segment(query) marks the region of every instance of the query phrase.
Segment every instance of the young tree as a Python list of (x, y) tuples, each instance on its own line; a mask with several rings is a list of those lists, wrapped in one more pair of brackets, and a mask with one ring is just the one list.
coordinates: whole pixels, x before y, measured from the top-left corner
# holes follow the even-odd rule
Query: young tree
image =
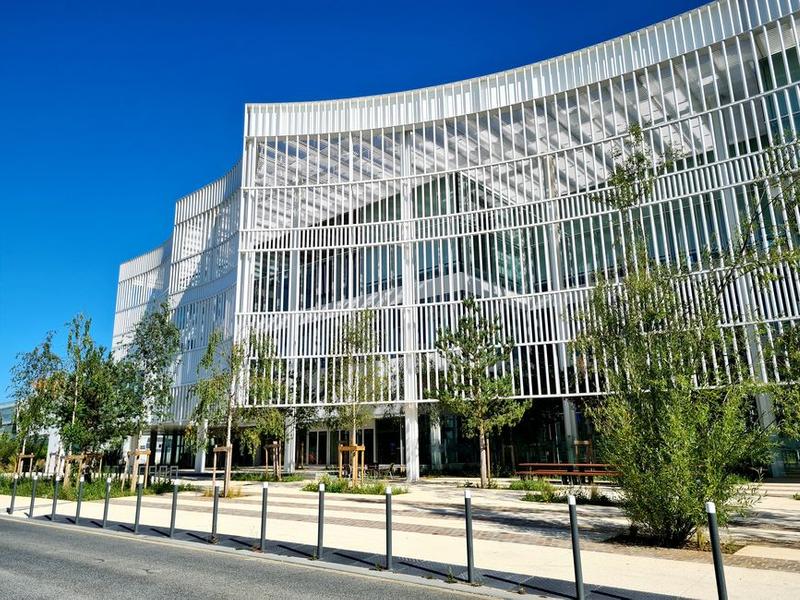
[(126, 357), (132, 363), (136, 376), (140, 378), (143, 392), (141, 406), (134, 416), (133, 425), (139, 435), (144, 427), (152, 420), (163, 420), (168, 414), (172, 399), (171, 390), (174, 383), (174, 376), (176, 361), (180, 347), (180, 331), (171, 318), (169, 303), (165, 300), (157, 309), (146, 314), (136, 327)]
[(800, 324), (785, 324), (782, 331), (777, 335), (773, 343), (768, 349), (768, 358), (773, 361), (777, 368), (778, 379), (769, 388), (776, 405), (777, 423), (780, 433), (791, 439), (800, 440)]
[[(273, 466), (275, 479), (279, 481), (282, 477), (281, 458), (281, 447), (285, 437), (285, 421), (284, 412), (279, 408), (268, 406), (255, 406), (244, 409), (243, 418), (244, 426), (240, 435), (244, 448), (255, 458), (260, 448), (267, 448), (271, 440), (277, 443), (277, 459)], [(265, 454), (265, 474), (268, 474), (268, 456)]]
[(190, 446), (198, 450), (207, 448), (208, 438), (203, 429), (225, 429), (225, 446), (229, 449), (226, 455), (223, 496), (229, 495), (232, 465), (232, 432), (238, 417), (237, 395), (241, 389), (246, 350), (243, 344), (223, 342), (221, 330), (214, 330), (210, 335), (206, 350), (198, 366), (198, 381), (193, 388), (198, 399), (189, 421), (187, 440)]
[[(329, 357), (325, 376), (328, 389), (331, 396), (327, 409), (326, 419), (332, 428), (350, 432), (350, 445), (357, 445), (357, 432), (368, 422), (372, 415), (370, 406), (387, 400), (390, 377), (390, 366), (387, 359), (377, 353), (380, 349), (380, 338), (375, 321), (374, 311), (367, 309), (352, 313), (341, 327), (334, 352), (339, 355)], [(350, 467), (353, 486), (357, 480), (358, 464), (357, 452), (350, 452)]]
[(97, 453), (119, 444), (129, 432), (131, 415), (135, 413), (141, 398), (141, 388), (129, 361), (114, 361), (109, 351), (95, 343), (91, 335), (91, 320), (79, 314), (69, 324), (66, 357), (57, 361), (51, 357), (52, 373), (43, 385), (50, 399), (47, 403), (48, 421), (58, 431), (62, 446), (67, 453), (78, 454), (90, 452)]
[(57, 375), (61, 380), (61, 394), (53, 408), (53, 418), (64, 448), (70, 452), (96, 452), (108, 446), (119, 443), (128, 432), (130, 415), (135, 412), (141, 389), (132, 373), (132, 365), (125, 361), (116, 362), (105, 348), (96, 344), (91, 335), (91, 320), (79, 314), (69, 324), (67, 344), (67, 354)]
[[(241, 439), (245, 448), (255, 457), (259, 449), (266, 446), (271, 439), (278, 443), (277, 454), (278, 458), (274, 465), (275, 478), (280, 481), (282, 473), (280, 462), (282, 444), (286, 437), (286, 425), (284, 411), (269, 405), (281, 398), (285, 391), (285, 371), (283, 362), (277, 358), (272, 340), (265, 336), (254, 335), (250, 337), (248, 380), (250, 406), (243, 408), (242, 420), (245, 425), (241, 432)], [(268, 460), (265, 460), (265, 471), (268, 471)]]
[(498, 320), (485, 317), (473, 298), (463, 300), (463, 314), (459, 319), (456, 331), (440, 330), (437, 337), (436, 348), (444, 367), (438, 388), (428, 391), (430, 395), (438, 400), (442, 409), (462, 417), (466, 435), (478, 436), (480, 451), (480, 467), (481, 487), (488, 487), (491, 468), (488, 446), (488, 436), (504, 427), (516, 425), (531, 403), (512, 398), (512, 372), (501, 373), (502, 365), (509, 361), (512, 349), (511, 342), (501, 337), (501, 328)]
[[(280, 459), (274, 465), (274, 476), (276, 480), (281, 480), (282, 476), (281, 458), (284, 444), (291, 431), (308, 427), (317, 421), (317, 412), (315, 408), (307, 407), (250, 406), (244, 409), (242, 419), (244, 426), (241, 433), (241, 438), (244, 448), (255, 458), (260, 448), (266, 448), (269, 443), (273, 441), (278, 443), (277, 455)], [(268, 467), (265, 461), (265, 471), (268, 475)]]
[[(127, 383), (140, 386), (142, 391), (138, 405), (130, 412), (128, 426), (132, 449), (137, 447), (143, 431), (151, 422), (162, 420), (168, 415), (172, 398), (171, 392), (178, 353), (180, 349), (180, 331), (171, 318), (169, 303), (165, 299), (156, 310), (146, 313), (136, 326), (125, 356), (119, 362), (127, 368), (120, 369), (120, 374), (126, 374), (133, 379)], [(130, 468), (130, 455), (125, 457), (126, 465)]]
[[(649, 261), (641, 243), (638, 250), (638, 263), (649, 267), (636, 270), (629, 260), (629, 272), (618, 285), (602, 279), (593, 291), (583, 330), (575, 345), (583, 355), (596, 361), (607, 394), (588, 410), (600, 435), (600, 455), (621, 474), (619, 480), (625, 510), (635, 529), (661, 545), (680, 546), (704, 519), (704, 501), (716, 501), (720, 522), (725, 523), (732, 512), (747, 509), (755, 499), (753, 487), (742, 485), (738, 474), (742, 466), (767, 460), (769, 437), (752, 419), (754, 385), (734, 348), (743, 341), (719, 328), (718, 302), (711, 288), (685, 277), (674, 268)], [(695, 300), (688, 306), (684, 295), (688, 290)]]
[(754, 347), (755, 330), (747, 324), (764, 318), (744, 302), (731, 310), (732, 327), (723, 327), (723, 296), (733, 284), (747, 285), (746, 274), (757, 280), (774, 274), (771, 268), (796, 261), (789, 239), (776, 230), (770, 241), (762, 233), (764, 210), (781, 201), (794, 215), (797, 177), (791, 173), (798, 149), (767, 152), (771, 171), (748, 190), (746, 212), (726, 247), (717, 241), (697, 250), (708, 274), (686, 260), (673, 265), (662, 263), (648, 253), (647, 237), (640, 224), (640, 204), (651, 199), (655, 178), (681, 164), (679, 156), (669, 149), (654, 162), (639, 125), (630, 128), (627, 155), (620, 151), (605, 194), (597, 199), (623, 212), (625, 255), (619, 280), (606, 280), (601, 274), (580, 319), (581, 331), (574, 345), (587, 368), (596, 370), (604, 395), (589, 409), (600, 436), (600, 455), (619, 471), (624, 507), (634, 527), (663, 545), (679, 545), (704, 521), (703, 502), (716, 500), (719, 520), (724, 523), (733, 511), (743, 511), (754, 502), (756, 488), (740, 485), (738, 471), (745, 465), (767, 462), (775, 423), (763, 423), (756, 417), (754, 395), (765, 388), (750, 372), (745, 349)]
[(14, 424), (19, 453), (25, 454), (27, 441), (50, 425), (52, 418), (52, 411), (62, 392), (61, 359), (53, 350), (52, 344), (54, 333), (48, 332), (43, 342), (29, 352), (17, 354), (17, 363), (12, 367), (11, 378), (11, 394), (16, 402)]

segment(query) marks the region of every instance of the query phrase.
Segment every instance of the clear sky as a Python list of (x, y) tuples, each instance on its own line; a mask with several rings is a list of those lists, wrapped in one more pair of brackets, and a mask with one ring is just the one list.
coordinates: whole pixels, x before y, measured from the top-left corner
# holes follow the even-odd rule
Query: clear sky
[(701, 0), (572, 0), (559, 2), (486, 0), (374, 2), (257, 1), (72, 2), (0, 0), (0, 333), (0, 400), (2, 404), (16, 353), (33, 348), (49, 329), (64, 333), (64, 323), (80, 311), (92, 317), (95, 339), (110, 346), (119, 263), (160, 244), (170, 235), (175, 200), (225, 173), (240, 157), (244, 103), (327, 99), (389, 92), (449, 82), (511, 68), (574, 50), (638, 29), (703, 4)]

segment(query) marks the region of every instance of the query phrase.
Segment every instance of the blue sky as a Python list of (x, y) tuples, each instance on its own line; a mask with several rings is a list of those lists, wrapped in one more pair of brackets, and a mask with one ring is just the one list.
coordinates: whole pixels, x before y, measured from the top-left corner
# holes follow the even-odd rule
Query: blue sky
[(0, 203), (2, 218), (0, 241), (0, 403), (17, 353), (34, 347), (49, 329), (64, 332), (64, 323), (81, 311), (92, 318), (95, 339), (110, 346), (119, 263), (161, 243), (170, 233), (175, 199), (222, 175), (240, 155), (244, 103), (326, 99), (398, 91), (477, 76), (533, 62), (621, 35), (703, 4), (697, 0), (622, 0), (553, 2), (500, 0), (437, 2), (228, 2), (18, 2), (0, 0)]

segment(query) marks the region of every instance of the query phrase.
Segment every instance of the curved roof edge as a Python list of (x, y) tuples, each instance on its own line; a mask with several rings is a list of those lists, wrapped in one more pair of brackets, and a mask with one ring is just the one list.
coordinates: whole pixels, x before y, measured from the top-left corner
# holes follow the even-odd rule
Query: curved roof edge
[(379, 95), (309, 102), (269, 103), (248, 103), (245, 107), (245, 136), (309, 135), (404, 126), (497, 108), (576, 88), (630, 72), (718, 42), (799, 10), (800, 0), (788, 0), (784, 3), (773, 0), (717, 0), (647, 27), (592, 46), (528, 65), (466, 80), (412, 90)]
[(136, 256), (120, 264), (118, 281), (120, 282), (154, 269), (162, 265), (165, 261), (169, 263), (171, 256), (171, 251), (173, 239), (172, 234), (170, 237), (162, 243), (154, 248)]
[[(212, 208), (226, 199), (239, 188), (241, 181), (241, 159), (221, 177), (178, 199), (175, 204), (175, 217), (173, 226), (189, 218)], [(168, 239), (157, 246), (120, 263), (119, 282), (157, 267), (164, 261), (170, 261), (173, 236), (172, 233)]]
[(175, 224), (180, 223), (221, 203), (239, 188), (241, 184), (241, 167), (242, 163), (240, 159), (221, 177), (186, 195), (177, 200), (175, 211)]

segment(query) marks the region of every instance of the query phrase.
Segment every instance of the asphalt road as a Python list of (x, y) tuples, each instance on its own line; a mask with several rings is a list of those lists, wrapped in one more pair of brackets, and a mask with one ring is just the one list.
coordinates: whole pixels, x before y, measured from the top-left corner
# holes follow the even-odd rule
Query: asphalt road
[(28, 599), (41, 598), (65, 600), (78, 598), (119, 600), (129, 598), (138, 600), (173, 599), (187, 597), (194, 599), (317, 598), (323, 599), (348, 598), (471, 598), (475, 596), (379, 578), (339, 572), (325, 568), (285, 563), (254, 556), (152, 541), (58, 526), (0, 518), (0, 599)]

